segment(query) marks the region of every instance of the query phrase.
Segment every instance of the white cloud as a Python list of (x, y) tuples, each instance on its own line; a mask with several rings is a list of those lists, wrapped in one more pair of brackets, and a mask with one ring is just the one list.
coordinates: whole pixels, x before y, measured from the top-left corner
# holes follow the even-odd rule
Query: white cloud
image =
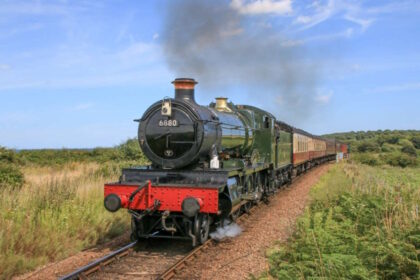
[(317, 102), (325, 104), (329, 103), (333, 95), (334, 94), (332, 90), (329, 91), (325, 93), (318, 92), (314, 98)]
[(342, 38), (346, 39), (350, 38), (354, 35), (354, 31), (355, 32), (353, 28), (347, 28), (347, 29), (334, 33), (317, 35), (311, 36), (304, 39), (296, 40), (288, 40), (283, 42), (281, 46), (288, 47), (293, 47), (301, 45), (304, 45), (305, 43), (316, 42), (326, 42), (339, 39)]
[(345, 19), (354, 23), (359, 24), (357, 25), (361, 26), (362, 30), (363, 31), (367, 30), (369, 26), (373, 23), (374, 20), (372, 19), (363, 19), (354, 17), (350, 15), (347, 15), (343, 17), (345, 18)]
[(157, 33), (156, 32), (153, 36), (153, 40), (155, 40), (159, 38), (159, 34)]
[(368, 15), (365, 8), (363, 8), (359, 2), (354, 2), (335, 0), (328, 0), (328, 2), (324, 4), (317, 2), (304, 8), (294, 21), (295, 24), (301, 25), (300, 30), (305, 30), (311, 28), (328, 20), (331, 18), (337, 18), (357, 24), (361, 27), (362, 32), (368, 29), (368, 28), (374, 21), (372, 17), (372, 13)]
[(239, 12), (239, 13), (244, 14), (278, 14), (282, 15), (289, 14), (293, 11), (292, 6), (292, 0), (254, 0), (250, 2), (246, 2), (243, 0), (231, 0), (231, 7)]
[(354, 33), (354, 29), (352, 28), (348, 28), (344, 30), (334, 33), (318, 35), (310, 37), (305, 40), (306, 42), (315, 41), (328, 41), (337, 39), (342, 38), (351, 38)]
[(302, 26), (300, 30), (303, 30), (308, 29), (317, 25), (325, 21), (334, 15), (337, 11), (337, 7), (334, 0), (329, 0), (327, 4), (326, 5), (322, 5), (317, 2), (316, 1), (316, 5), (311, 5), (305, 9), (310, 9), (310, 14), (306, 15), (299, 15), (294, 22), (294, 23), (298, 24), (302, 24)]

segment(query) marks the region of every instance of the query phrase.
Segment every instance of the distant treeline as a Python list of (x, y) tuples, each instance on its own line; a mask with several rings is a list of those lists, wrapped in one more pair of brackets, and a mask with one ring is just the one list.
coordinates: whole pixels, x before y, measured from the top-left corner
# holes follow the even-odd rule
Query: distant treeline
[(146, 161), (146, 160), (138, 145), (137, 139), (130, 139), (120, 145), (112, 148), (77, 149), (50, 149), (28, 150), (23, 150), (15, 151), (0, 147), (0, 162), (13, 163), (19, 165), (30, 165), (30, 164), (46, 166), (51, 165), (59, 165), (71, 162), (94, 162), (103, 163), (111, 161)]
[[(364, 131), (340, 133), (329, 134), (324, 136), (330, 138), (335, 138), (338, 140), (349, 144), (353, 159), (364, 164), (377, 165), (388, 164), (388, 165), (405, 167), (410, 166), (416, 166), (419, 164), (420, 146), (420, 131), (416, 130), (379, 130), (377, 131)], [(54, 149), (26, 150), (14, 151), (0, 146), (0, 169), (7, 170), (7, 174), (14, 173), (10, 171), (15, 167), (31, 165), (51, 166), (67, 164), (73, 162), (95, 162), (99, 163), (116, 162), (129, 162), (141, 164), (145, 164), (148, 162), (141, 150), (135, 137), (115, 147), (111, 148), (77, 149)]]
[(399, 166), (403, 167), (412, 166), (416, 166), (419, 164), (418, 155), (420, 155), (420, 131), (416, 130), (380, 130), (376, 131), (364, 131), (340, 133), (329, 134), (323, 136), (330, 138), (334, 138), (338, 140), (349, 144), (353, 159), (359, 162), (370, 165), (380, 165), (387, 164), (393, 166)]

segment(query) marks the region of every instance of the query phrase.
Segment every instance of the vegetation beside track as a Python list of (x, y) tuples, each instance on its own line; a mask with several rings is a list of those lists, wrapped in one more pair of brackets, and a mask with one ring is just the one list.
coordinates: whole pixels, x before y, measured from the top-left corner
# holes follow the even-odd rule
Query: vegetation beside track
[(416, 130), (379, 130), (377, 131), (366, 131), (339, 133), (325, 135), (325, 137), (334, 138), (350, 145), (352, 159), (360, 163), (375, 166), (379, 166), (386, 165), (404, 167), (415, 167), (420, 165), (420, 131)]
[(285, 244), (279, 244), (268, 252), (270, 269), (261, 279), (373, 279), (420, 279), (420, 215), (419, 211), (420, 199), (420, 168), (373, 167), (352, 163), (342, 163), (332, 168), (311, 191), (311, 202), (304, 215), (298, 221), (296, 230), (292, 238)]
[(33, 269), (41, 265), (67, 257), (93, 245), (102, 243), (129, 230), (130, 217), (123, 211), (113, 214), (106, 211), (103, 206), (103, 183), (118, 179), (121, 167), (126, 166), (146, 163), (135, 140), (131, 140), (117, 147), (109, 149), (79, 150), (43, 150), (14, 152), (0, 147), (0, 279), (9, 279), (13, 276)]

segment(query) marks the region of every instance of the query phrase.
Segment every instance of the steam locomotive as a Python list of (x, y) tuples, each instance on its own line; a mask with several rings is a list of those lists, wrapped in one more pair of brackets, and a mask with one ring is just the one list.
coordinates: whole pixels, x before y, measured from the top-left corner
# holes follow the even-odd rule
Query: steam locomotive
[(175, 98), (164, 99), (153, 104), (139, 120), (138, 139), (140, 147), (147, 158), (151, 161), (151, 165), (124, 169), (118, 182), (104, 185), (104, 204), (107, 211), (115, 212), (122, 208), (127, 208), (132, 218), (132, 239), (151, 238), (190, 239), (194, 246), (204, 243), (209, 237), (209, 233), (212, 227), (223, 223), (225, 219), (235, 220), (241, 213), (246, 212), (255, 204), (266, 199), (280, 187), (291, 182), (292, 178), (315, 166), (347, 155), (348, 149), (346, 144), (312, 135), (278, 120), (270, 113), (252, 106), (230, 104), (226, 98), (216, 98), (216, 102), (204, 107), (196, 103), (194, 93), (196, 80), (187, 78), (180, 78), (173, 81), (175, 88)]

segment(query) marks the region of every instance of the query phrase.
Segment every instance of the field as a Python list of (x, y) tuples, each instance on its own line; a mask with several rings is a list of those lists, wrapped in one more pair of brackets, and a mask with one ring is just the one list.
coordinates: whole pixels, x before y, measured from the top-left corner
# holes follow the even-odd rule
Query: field
[(420, 218), (419, 214), (420, 196), (420, 168), (372, 167), (356, 163), (342, 163), (330, 170), (311, 191), (311, 202), (304, 215), (299, 220), (295, 235), (285, 244), (278, 244), (267, 253), (270, 263), (269, 273), (260, 277), (265, 279), (420, 279)]
[(8, 279), (12, 276), (31, 270), (41, 265), (64, 258), (86, 248), (103, 242), (121, 234), (128, 230), (130, 222), (129, 217), (124, 210), (112, 215), (103, 208), (103, 183), (117, 180), (122, 166), (141, 164), (145, 163), (135, 142), (130, 141), (114, 149), (103, 149), (95, 151), (69, 151), (63, 150), (25, 151), (16, 153), (2, 148), (0, 155), (0, 270), (1, 278)]

